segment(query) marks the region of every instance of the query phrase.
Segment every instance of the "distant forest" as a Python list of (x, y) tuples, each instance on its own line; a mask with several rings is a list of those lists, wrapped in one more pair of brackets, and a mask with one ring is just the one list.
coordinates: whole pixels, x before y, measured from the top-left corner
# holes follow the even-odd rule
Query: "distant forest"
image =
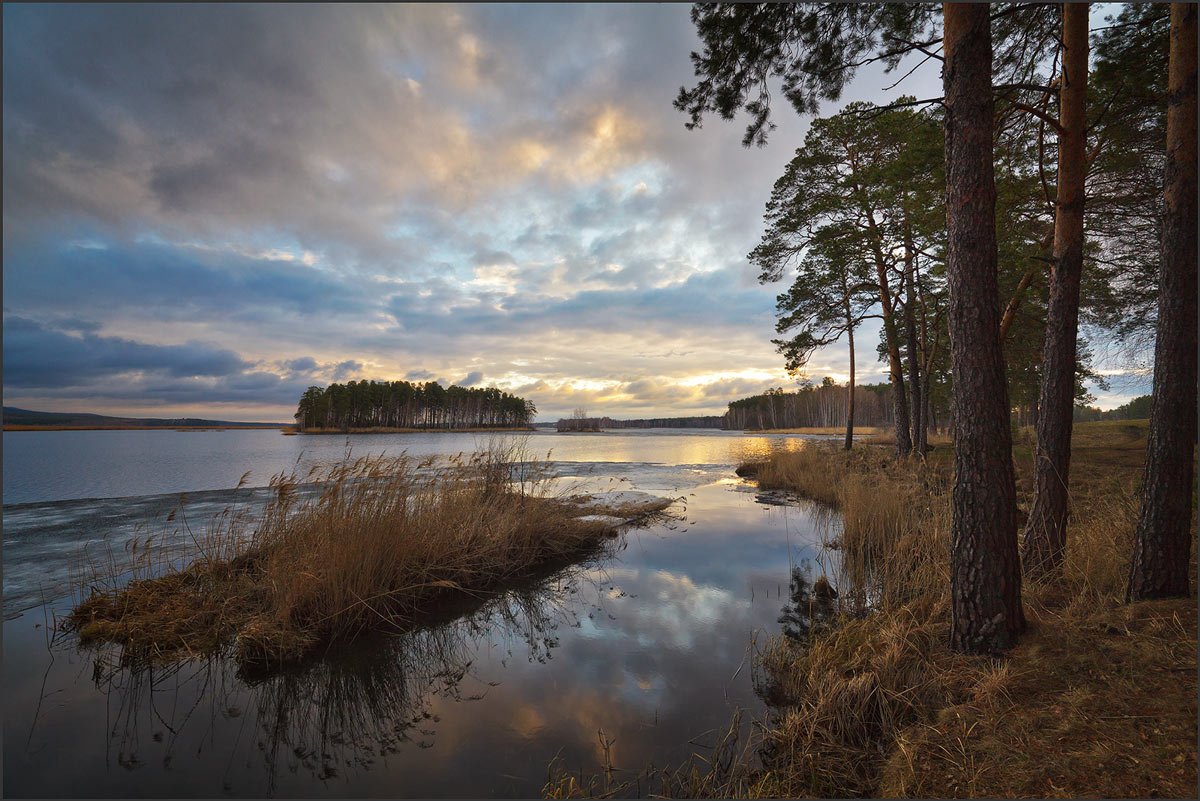
[[(794, 392), (788, 392), (779, 387), (762, 394), (730, 402), (726, 417), (726, 428), (748, 430), (811, 427), (842, 427), (846, 425), (848, 400), (846, 388), (827, 376), (820, 385), (805, 386)], [(891, 426), (894, 421), (894, 409), (890, 384), (855, 386), (855, 424), (865, 426)], [(939, 403), (931, 403), (930, 425), (937, 425), (939, 412), (945, 417)]]
[[(828, 376), (820, 386), (811, 386), (789, 393), (780, 388), (731, 402), (724, 418), (695, 418), (723, 420), (726, 428), (747, 430), (781, 428), (818, 427), (840, 427), (846, 424), (847, 401), (845, 385), (837, 385)], [(893, 425), (894, 412), (888, 383), (860, 385), (855, 388), (855, 421), (857, 425), (883, 427)], [(1079, 405), (1074, 406), (1074, 421), (1079, 422), (1149, 419), (1152, 397), (1146, 394), (1108, 412), (1093, 406)], [(945, 402), (931, 397), (929, 420), (932, 430), (948, 423), (949, 417)], [(1035, 417), (1018, 407), (1013, 416), (1021, 424), (1030, 424)], [(940, 393), (929, 393), (935, 397)]]
[(580, 417), (564, 418), (557, 421), (556, 426), (558, 431), (596, 431), (604, 429), (686, 428), (721, 429), (725, 427), (726, 416), (722, 415), (677, 417), (618, 420), (606, 416), (597, 418)]
[(300, 430), (320, 428), (327, 429), (371, 428), (375, 427), (427, 429), (480, 428), (508, 428), (529, 426), (537, 409), (532, 402), (494, 388), (443, 387), (436, 382), (412, 383), (405, 381), (380, 382), (362, 380), (344, 384), (334, 383), (325, 388), (314, 386), (308, 388), (299, 401), (296, 418)]
[(1107, 411), (1091, 406), (1076, 405), (1074, 409), (1074, 422), (1111, 421), (1149, 419), (1152, 405), (1152, 395), (1142, 395), (1123, 405), (1114, 409)]

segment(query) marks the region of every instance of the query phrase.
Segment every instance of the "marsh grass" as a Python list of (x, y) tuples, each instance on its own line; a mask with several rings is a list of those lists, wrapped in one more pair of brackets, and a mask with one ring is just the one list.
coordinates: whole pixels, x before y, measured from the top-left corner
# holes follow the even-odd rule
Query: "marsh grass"
[(611, 524), (584, 517), (595, 512), (628, 519), (662, 510), (667, 500), (606, 509), (582, 509), (564, 496), (547, 493), (548, 464), (520, 458), (512, 447), (494, 446), (484, 452), (440, 462), (406, 456), (348, 458), (329, 466), (274, 476), (270, 483), (271, 499), (253, 520), (247, 510), (233, 506), (213, 518), (201, 534), (195, 534), (182, 512), (176, 519), (191, 546), (182, 552), (163, 543), (133, 542), (125, 555), (109, 553), (85, 569), (78, 602), (64, 623), (83, 641), (119, 642), (127, 659), (152, 662), (209, 654), (231, 646), (239, 664), (268, 669), (304, 658), (370, 631), (405, 632), (431, 611), (465, 596), (483, 599), (527, 578), (595, 552), (615, 533)]

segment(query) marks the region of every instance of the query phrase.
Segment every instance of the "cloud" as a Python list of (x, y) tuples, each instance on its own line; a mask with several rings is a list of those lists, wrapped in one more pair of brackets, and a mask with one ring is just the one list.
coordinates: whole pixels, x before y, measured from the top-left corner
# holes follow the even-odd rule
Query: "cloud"
[[(576, 404), (613, 417), (720, 413), (730, 399), (788, 383), (773, 345), (776, 286), (761, 287), (745, 256), (761, 236), (763, 204), (808, 124), (781, 107), (769, 148), (741, 148), (742, 125), (713, 119), (692, 132), (671, 104), (680, 86), (694, 80), (688, 55), (698, 44), (686, 6), (558, 5), (152, 5), (103, 7), (20, 4), (4, 8), (3, 190), (6, 387), (35, 389), (56, 402), (256, 403), (277, 418), (309, 383), (362, 378), (493, 384), (535, 400), (543, 418), (569, 413)], [(817, 354), (809, 373), (845, 375), (847, 350), (841, 344)], [(878, 95), (867, 68), (846, 99)], [(882, 373), (870, 356), (858, 358), (862, 380)]]
[(480, 384), (483, 378), (483, 373), (479, 371), (473, 371), (462, 379), (453, 383), (463, 387), (473, 387)]
[(355, 360), (347, 360), (335, 365), (333, 376), (333, 381), (341, 381), (354, 374), (360, 372), (363, 368), (363, 364)]
[(282, 366), (290, 372), (305, 374), (312, 373), (317, 367), (317, 363), (315, 359), (310, 356), (308, 356), (282, 362)]
[(164, 346), (152, 345), (114, 337), (104, 337), (86, 333), (78, 336), (46, 328), (35, 321), (19, 317), (6, 317), (4, 329), (4, 385), (17, 388), (44, 387), (52, 388), (88, 384), (102, 377), (133, 373), (160, 374), (171, 378), (224, 377), (239, 374), (251, 365), (232, 351), (213, 347), (201, 342)]

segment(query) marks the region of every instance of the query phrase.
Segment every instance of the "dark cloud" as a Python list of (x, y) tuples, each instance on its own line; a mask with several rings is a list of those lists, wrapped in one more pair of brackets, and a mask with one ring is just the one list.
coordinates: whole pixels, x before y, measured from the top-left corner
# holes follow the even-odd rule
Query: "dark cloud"
[(346, 360), (335, 365), (333, 375), (333, 381), (339, 381), (361, 371), (363, 367), (362, 363), (354, 360)]
[[(87, 334), (76, 336), (23, 317), (9, 316), (4, 320), (3, 381), (8, 396), (66, 399), (80, 396), (103, 401), (121, 401), (131, 408), (144, 406), (230, 404), (291, 408), (310, 382), (305, 374), (293, 371), (286, 377), (257, 367), (232, 351), (196, 341), (181, 345), (157, 345), (125, 339)], [(314, 360), (302, 357), (290, 363), (303, 367)]]
[(483, 373), (480, 371), (473, 371), (460, 380), (453, 383), (463, 387), (472, 387), (480, 384), (483, 379)]
[(162, 319), (232, 317), (258, 321), (273, 314), (300, 316), (361, 312), (366, 306), (366, 294), (352, 284), (338, 280), (317, 268), (267, 252), (252, 257), (228, 248), (219, 249), (145, 241), (134, 243), (117, 241), (84, 245), (69, 239), (64, 242), (47, 242), (31, 247), (15, 246), (6, 250), (4, 262), (5, 293), (27, 308), (75, 309), (94, 316), (115, 311), (142, 314)]
[(302, 357), (295, 359), (286, 361), (282, 363), (283, 367), (290, 372), (308, 374), (317, 369), (317, 363), (315, 359), (311, 357)]
[(232, 351), (197, 342), (164, 346), (146, 344), (116, 337), (104, 337), (88, 334), (77, 336), (46, 328), (33, 320), (10, 316), (5, 319), (3, 351), (4, 355), (4, 386), (17, 388), (78, 386), (90, 384), (100, 378), (133, 372), (157, 373), (174, 378), (197, 377), (226, 377), (239, 374), (251, 365)]

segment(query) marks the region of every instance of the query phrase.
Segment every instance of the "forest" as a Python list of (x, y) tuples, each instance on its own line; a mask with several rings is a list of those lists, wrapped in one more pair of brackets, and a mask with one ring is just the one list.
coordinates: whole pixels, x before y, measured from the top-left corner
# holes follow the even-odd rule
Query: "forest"
[[(1196, 6), (1188, 4), (1128, 4), (1093, 28), (1088, 4), (724, 4), (694, 5), (691, 15), (703, 48), (691, 56), (697, 82), (681, 88), (674, 105), (696, 129), (710, 113), (728, 121), (748, 114), (743, 146), (765, 146), (772, 130), (772, 100), (784, 101), (810, 122), (807, 135), (775, 184), (765, 208), (765, 232), (749, 255), (764, 284), (790, 280), (777, 299), (777, 347), (790, 374), (802, 374), (813, 353), (844, 338), (851, 358), (843, 407), (848, 451), (857, 413), (881, 419), (874, 397), (855, 388), (856, 330), (867, 320), (878, 321), (879, 341), (867, 343), (888, 365), (895, 457), (924, 456), (936, 397), (946, 398), (954, 451), (951, 646), (975, 654), (1008, 650), (1025, 630), (1020, 581), (1055, 574), (1064, 557), (1069, 516), (1071, 439), (1076, 408), (1091, 403), (1085, 382), (1105, 383), (1092, 364), (1097, 350), (1135, 370), (1153, 360), (1154, 387), (1146, 463), (1128, 592), (1131, 599), (1187, 594), (1196, 420)], [(858, 69), (871, 63), (905, 71), (888, 90), (929, 60), (941, 63), (943, 95), (932, 99), (901, 95), (885, 105), (851, 101), (829, 116), (817, 116), (823, 102), (837, 101)], [(788, 406), (828, 420), (840, 415), (822, 391), (773, 394), (731, 403), (730, 411), (759, 426)], [(1031, 424), (1037, 444), (1032, 507), (1018, 526), (1013, 461), (1013, 425)]]
[(412, 383), (405, 381), (362, 381), (331, 384), (327, 387), (310, 386), (301, 397), (295, 417), (299, 431), (310, 431), (316, 429), (346, 431), (352, 429), (377, 428), (421, 429), (516, 428), (529, 426), (537, 409), (532, 402), (491, 387), (483, 388), (452, 386), (442, 387), (438, 382)]
[[(771, 389), (762, 394), (736, 400), (730, 403), (725, 417), (726, 429), (765, 430), (787, 428), (822, 427), (846, 427), (851, 408), (848, 387), (839, 385), (827, 375), (819, 385), (807, 383), (795, 391), (789, 392), (780, 387)], [(859, 426), (878, 427), (889, 427), (893, 425), (894, 415), (890, 384), (858, 385), (854, 387), (853, 412), (855, 421)], [(939, 410), (944, 422), (946, 412), (935, 402), (926, 418), (930, 428), (937, 430), (938, 418), (935, 412)]]

